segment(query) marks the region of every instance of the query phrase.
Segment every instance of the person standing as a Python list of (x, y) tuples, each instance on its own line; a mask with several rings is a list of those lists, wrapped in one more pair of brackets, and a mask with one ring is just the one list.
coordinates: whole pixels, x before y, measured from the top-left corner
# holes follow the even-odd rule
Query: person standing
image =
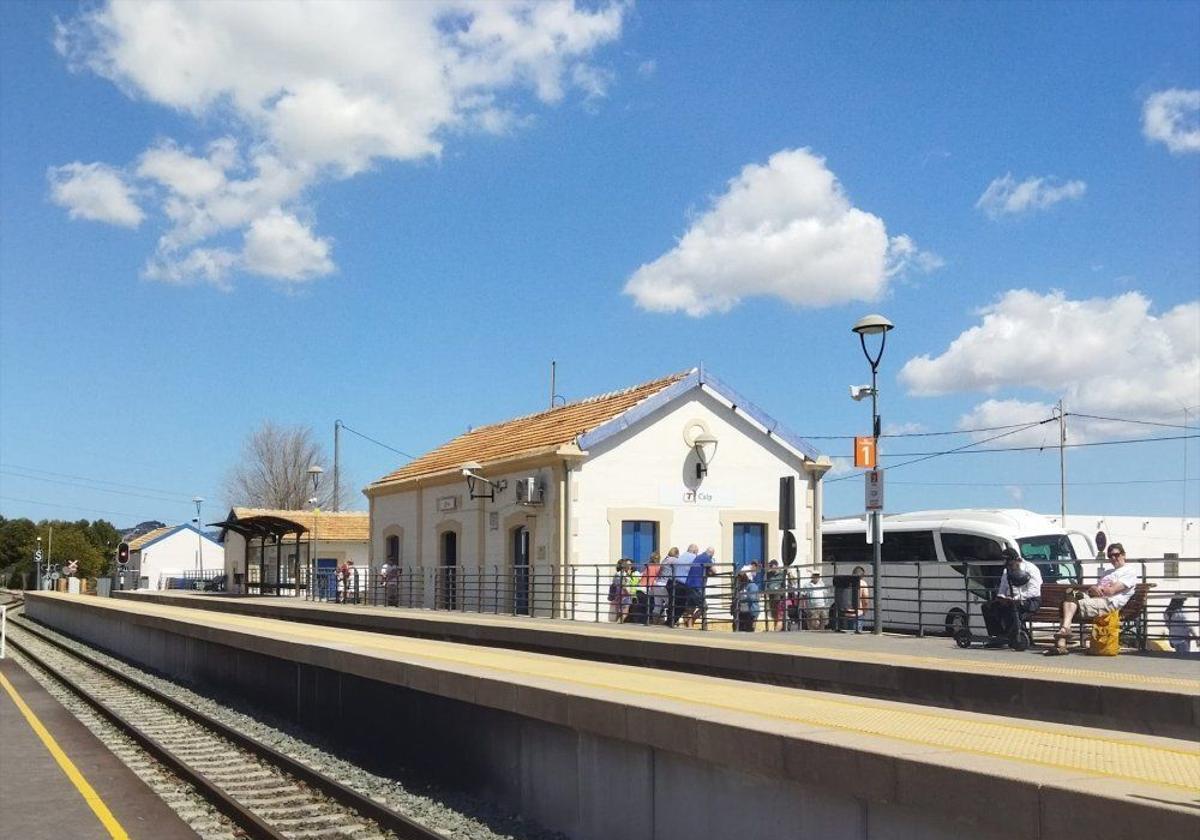
[(814, 567), (809, 579), (804, 582), (801, 587), (801, 603), (802, 615), (809, 631), (824, 630), (828, 623), (831, 600), (828, 588), (823, 582), (821, 570)]
[(760, 597), (761, 587), (758, 581), (760, 566), (759, 561), (755, 561), (742, 568), (737, 576), (734, 600), (734, 630), (741, 632), (753, 632), (755, 623), (760, 613)]
[(677, 556), (672, 562), (672, 567), (674, 584), (670, 604), (670, 612), (668, 625), (672, 627), (677, 626), (680, 619), (684, 617), (689, 609), (688, 604), (693, 600), (688, 583), (692, 565), (698, 553), (698, 548), (697, 544), (690, 544), (686, 550)]
[(702, 553), (695, 556), (690, 564), (685, 581), (687, 592), (687, 601), (685, 607), (685, 623), (687, 627), (692, 627), (697, 619), (702, 617), (706, 608), (706, 594), (707, 578), (714, 574), (715, 549), (710, 546)]
[(770, 560), (764, 578), (764, 588), (766, 595), (768, 615), (773, 631), (783, 631), (786, 614), (787, 582), (790, 575), (788, 570), (781, 567), (777, 560)]
[(872, 601), (872, 593), (870, 587), (865, 578), (866, 574), (864, 567), (856, 565), (851, 574), (859, 579), (858, 598), (855, 608), (854, 633), (862, 633), (864, 626), (864, 616), (870, 612)]

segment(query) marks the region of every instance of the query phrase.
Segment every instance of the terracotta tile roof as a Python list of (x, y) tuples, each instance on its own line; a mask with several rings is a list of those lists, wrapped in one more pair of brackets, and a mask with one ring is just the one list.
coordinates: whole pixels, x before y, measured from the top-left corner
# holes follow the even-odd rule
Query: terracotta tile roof
[(180, 526), (166, 526), (151, 530), (129, 541), (128, 545), (130, 552), (140, 550), (145, 544), (166, 534), (174, 530)]
[[(319, 522), (316, 526), (318, 540), (341, 541), (356, 541), (367, 542), (369, 538), (369, 516), (367, 512), (345, 511), (335, 512), (322, 510), (319, 514)], [(312, 511), (280, 510), (237, 507), (232, 509), (238, 520), (256, 516), (270, 516), (286, 519), (301, 525), (311, 533), (316, 519)]]
[(618, 391), (593, 397), (538, 413), (474, 429), (419, 457), (373, 483), (372, 488), (409, 481), (421, 477), (459, 468), (463, 463), (474, 461), (482, 464), (550, 451), (576, 440), (578, 436), (605, 423), (692, 373), (688, 370)]

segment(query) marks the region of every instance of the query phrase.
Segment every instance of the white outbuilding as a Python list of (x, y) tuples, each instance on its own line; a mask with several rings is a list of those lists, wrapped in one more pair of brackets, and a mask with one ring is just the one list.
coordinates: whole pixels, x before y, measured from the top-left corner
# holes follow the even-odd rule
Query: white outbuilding
[(713, 546), (720, 568), (780, 557), (780, 478), (795, 479), (797, 565), (808, 566), (820, 560), (821, 478), (831, 465), (828, 458), (702, 367), (493, 425), (476, 427), (368, 485), (372, 566), (400, 566), (404, 593), (416, 590), (415, 605), (531, 614), (565, 613), (585, 602), (600, 610), (597, 594), (607, 587), (619, 557), (643, 563), (655, 552), (665, 555), (671, 547)]
[(225, 564), (225, 548), (190, 523), (154, 529), (129, 541), (130, 560), (126, 570), (125, 588), (148, 589), (178, 588), (189, 585), (192, 580), (220, 573)]

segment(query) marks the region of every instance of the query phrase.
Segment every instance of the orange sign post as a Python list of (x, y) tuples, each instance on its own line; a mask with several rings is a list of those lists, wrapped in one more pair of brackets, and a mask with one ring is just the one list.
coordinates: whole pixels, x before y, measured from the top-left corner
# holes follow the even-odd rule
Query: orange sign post
[(876, 448), (876, 442), (874, 438), (869, 436), (863, 436), (854, 438), (854, 466), (858, 468), (869, 468), (874, 469), (877, 465)]

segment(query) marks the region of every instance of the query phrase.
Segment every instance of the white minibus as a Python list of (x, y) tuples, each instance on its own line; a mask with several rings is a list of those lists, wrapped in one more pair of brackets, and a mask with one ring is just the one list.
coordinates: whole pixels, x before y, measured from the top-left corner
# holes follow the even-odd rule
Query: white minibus
[[(980, 633), (984, 631), (980, 605), (988, 600), (997, 587), (1004, 566), (999, 551), (1009, 546), (1039, 567), (1045, 583), (1071, 583), (1094, 577), (1096, 552), (1091, 538), (1079, 531), (1065, 531), (1040, 514), (1018, 509), (960, 509), (922, 511), (884, 516), (881, 564), (882, 586), (881, 612), (884, 629), (924, 633), (945, 631), (949, 636), (963, 626)], [(825, 580), (832, 585), (834, 576), (850, 575), (856, 565), (865, 568), (867, 585), (871, 582), (872, 548), (864, 516), (825, 520), (822, 524), (822, 551)]]

